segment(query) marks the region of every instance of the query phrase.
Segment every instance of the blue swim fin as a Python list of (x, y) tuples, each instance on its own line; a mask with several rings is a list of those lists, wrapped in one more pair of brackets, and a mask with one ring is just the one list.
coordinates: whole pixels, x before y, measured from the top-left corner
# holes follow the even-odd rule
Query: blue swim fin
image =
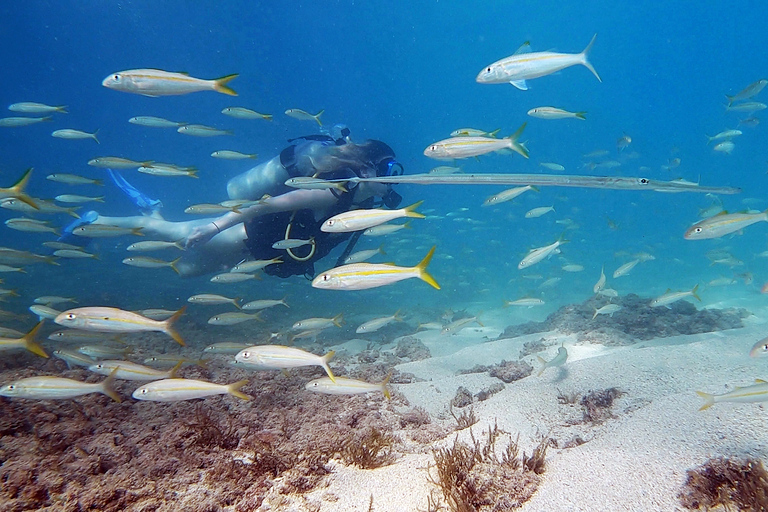
[(123, 191), (139, 209), (143, 214), (148, 215), (155, 213), (163, 207), (161, 200), (155, 200), (150, 198), (138, 190), (129, 183), (117, 172), (110, 169), (106, 169), (115, 185)]
[(61, 236), (60, 236), (57, 241), (85, 247), (91, 239), (84, 237), (80, 237), (73, 235), (74, 229), (80, 226), (90, 224), (96, 220), (99, 216), (96, 211), (89, 211), (81, 216), (80, 218), (75, 220), (63, 229)]

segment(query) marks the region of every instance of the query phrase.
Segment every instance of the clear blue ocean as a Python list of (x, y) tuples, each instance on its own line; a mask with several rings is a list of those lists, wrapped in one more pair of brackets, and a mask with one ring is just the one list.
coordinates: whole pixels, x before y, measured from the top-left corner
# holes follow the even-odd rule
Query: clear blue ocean
[[(0, 288), (19, 293), (0, 302), (0, 309), (17, 317), (0, 318), (0, 325), (26, 332), (37, 320), (27, 309), (39, 296), (74, 297), (79, 306), (108, 306), (128, 310), (189, 308), (179, 328), (197, 349), (213, 340), (263, 343), (268, 333), (288, 329), (297, 319), (345, 315), (348, 338), (358, 323), (400, 310), (411, 327), (439, 320), (446, 310), (487, 317), (498, 328), (544, 318), (562, 306), (588, 300), (603, 268), (610, 289), (647, 298), (698, 287), (699, 307), (763, 305), (760, 289), (768, 280), (768, 230), (764, 221), (718, 239), (691, 241), (682, 236), (712, 204), (730, 212), (768, 209), (768, 125), (763, 112), (726, 111), (727, 97), (768, 76), (764, 4), (759, 3), (691, 2), (658, 3), (521, 1), (473, 2), (202, 2), (129, 0), (6, 2), (0, 5), (0, 108), (24, 101), (66, 106), (67, 114), (53, 113), (51, 122), (0, 128), (0, 187), (10, 187), (28, 167), (34, 168), (27, 192), (34, 198), (51, 199), (62, 193), (104, 197), (103, 202), (87, 203), (78, 210), (113, 217), (141, 215), (133, 204), (89, 159), (107, 156), (196, 167), (199, 178), (151, 176), (129, 169), (120, 172), (134, 187), (163, 203), (162, 216), (169, 221), (191, 220), (183, 210), (191, 205), (225, 201), (227, 181), (280, 153), (292, 138), (322, 133), (317, 123), (286, 116), (286, 109), (320, 112), (325, 133), (338, 123), (347, 124), (354, 142), (377, 138), (391, 146), (407, 175), (428, 172), (439, 165), (459, 166), (463, 173), (523, 173), (640, 177), (741, 188), (741, 194), (723, 195), (544, 187), (497, 206), (482, 207), (483, 200), (506, 187), (483, 185), (395, 185), (404, 206), (420, 201), (426, 219), (411, 219), (410, 228), (382, 238), (361, 237), (354, 250), (383, 248), (386, 254), (374, 260), (412, 267), (436, 245), (429, 271), (442, 289), (438, 291), (417, 278), (366, 291), (318, 291), (302, 275), (283, 279), (273, 276), (231, 285), (211, 284), (212, 272), (182, 279), (168, 268), (137, 268), (122, 264), (128, 245), (146, 237), (96, 238), (83, 248), (100, 259), (56, 259), (57, 265), (24, 265), (25, 272), (2, 272)], [(603, 82), (579, 64), (528, 82), (527, 92), (506, 84), (479, 84), (474, 77), (487, 65), (512, 54), (526, 41), (534, 52), (580, 53), (596, 33), (589, 59)], [(207, 92), (151, 98), (105, 88), (101, 81), (112, 73), (139, 68), (161, 69), (207, 79), (239, 74), (229, 85), (238, 96)], [(453, 161), (432, 160), (423, 154), (426, 147), (467, 126), (507, 137), (523, 124), (529, 158), (501, 152)], [(264, 312), (265, 322), (226, 327), (207, 325), (210, 315), (233, 307), (189, 305), (188, 296), (211, 292), (248, 300), (285, 298), (290, 307)], [(128, 123), (133, 116), (153, 116), (234, 131), (233, 135), (203, 138)], [(54, 251), (41, 243), (56, 240), (54, 234), (19, 231), (0, 225), (0, 246), (49, 256)], [(552, 243), (562, 237), (568, 241), (554, 254), (524, 271), (517, 266), (529, 251)], [(585, 113), (585, 119), (538, 119), (526, 113), (544, 105)], [(105, 186), (69, 185), (46, 180), (54, 172), (105, 180)], [(275, 116), (272, 121), (235, 119), (220, 112), (235, 105)], [(735, 128), (732, 152), (717, 151), (707, 137)], [(97, 134), (98, 141), (53, 138), (51, 131), (69, 128)], [(259, 154), (256, 160), (221, 160), (209, 155), (220, 149)], [(642, 252), (654, 256), (615, 280), (612, 272)], [(75, 219), (67, 214), (29, 214), (61, 229)], [(503, 309), (504, 301), (541, 298), (543, 307)], [(343, 244), (314, 266), (319, 273), (334, 266)], [(169, 261), (184, 254), (175, 250), (144, 254)], [(554, 210), (536, 218), (525, 218), (529, 209), (552, 206)], [(0, 208), (1, 222), (24, 214)], [(768, 102), (767, 91), (743, 101)], [(0, 118), (37, 115), (2, 111)], [(564, 171), (547, 170), (541, 163), (561, 164)], [(567, 265), (584, 267), (571, 273), (562, 269)]]

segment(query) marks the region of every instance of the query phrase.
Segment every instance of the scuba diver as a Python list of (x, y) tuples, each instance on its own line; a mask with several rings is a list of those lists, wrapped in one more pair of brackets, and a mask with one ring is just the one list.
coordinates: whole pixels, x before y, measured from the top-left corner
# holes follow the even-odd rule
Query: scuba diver
[[(359, 144), (351, 142), (349, 129), (342, 125), (336, 125), (332, 136), (323, 134), (305, 136), (288, 140), (291, 144), (275, 157), (254, 167), (229, 181), (226, 188), (230, 199), (248, 201), (253, 203), (219, 217), (179, 222), (166, 221), (155, 208), (150, 215), (130, 217), (87, 216), (90, 223), (130, 228), (142, 228), (142, 233), (150, 237), (170, 241), (183, 241), (188, 250), (177, 265), (180, 275), (191, 276), (229, 269), (249, 255), (258, 261), (279, 258), (283, 262), (269, 265), (263, 270), (268, 274), (283, 277), (293, 275), (314, 276), (314, 262), (328, 254), (334, 247), (351, 238), (345, 254), (349, 253), (359, 234), (321, 232), (320, 227), (325, 220), (344, 211), (378, 206), (378, 202), (390, 208), (397, 208), (402, 198), (387, 184), (365, 182), (346, 184), (347, 188), (297, 189), (284, 185), (292, 177), (315, 177), (323, 179), (341, 179), (353, 177), (372, 177), (402, 174), (404, 168), (396, 161), (394, 151), (385, 143), (375, 140), (367, 140)], [(305, 246), (276, 250), (273, 245), (282, 240), (306, 240)], [(142, 195), (145, 203), (151, 200)]]

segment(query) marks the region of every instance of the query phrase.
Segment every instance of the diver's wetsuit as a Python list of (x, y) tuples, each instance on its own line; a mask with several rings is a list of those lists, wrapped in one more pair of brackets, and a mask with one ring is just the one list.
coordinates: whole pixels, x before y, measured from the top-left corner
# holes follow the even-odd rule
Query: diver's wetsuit
[[(330, 191), (337, 197), (337, 204), (316, 221), (313, 209), (304, 209), (293, 212), (283, 212), (256, 217), (245, 224), (247, 238), (244, 243), (255, 259), (264, 260), (280, 257), (283, 263), (269, 265), (263, 269), (267, 274), (282, 277), (288, 277), (292, 275), (303, 275), (310, 277), (314, 275), (314, 262), (325, 256), (336, 246), (349, 239), (352, 233), (327, 233), (321, 231), (320, 227), (329, 217), (351, 210), (353, 205), (360, 207), (372, 207), (374, 202), (372, 197), (361, 204), (354, 204), (355, 187), (348, 186), (349, 190), (345, 192)], [(301, 172), (297, 167), (298, 160), (303, 157), (302, 153), (303, 145), (299, 142), (288, 147), (280, 153), (280, 162), (290, 176), (306, 176), (307, 172)], [(321, 174), (323, 179), (341, 179), (360, 175), (363, 168), (374, 168), (382, 161), (365, 161), (353, 162), (349, 161), (350, 166)], [(273, 243), (287, 238), (305, 240), (314, 239), (314, 253), (311, 245), (302, 246), (289, 251), (272, 248)], [(321, 135), (314, 135), (290, 140), (289, 142), (302, 141), (322, 142), (330, 147), (344, 145), (344, 141)], [(380, 143), (376, 150), (381, 151), (383, 145), (385, 153), (389, 153), (387, 162), (394, 160), (394, 154), (387, 145)]]

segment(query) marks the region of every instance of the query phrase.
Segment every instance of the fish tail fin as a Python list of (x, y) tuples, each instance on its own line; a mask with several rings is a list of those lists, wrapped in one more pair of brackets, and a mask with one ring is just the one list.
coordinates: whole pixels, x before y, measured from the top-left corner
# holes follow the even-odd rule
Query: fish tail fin
[(537, 374), (537, 376), (541, 376), (544, 371), (547, 367), (547, 361), (540, 356), (536, 355), (538, 360), (542, 365), (542, 366)]
[(700, 303), (702, 301), (697, 293), (697, 291), (699, 287), (699, 286), (697, 283), (691, 291), (692, 296), (696, 298)]
[(404, 317), (401, 315), (400, 314), (401, 310), (399, 309), (394, 313), (393, 318), (394, 320), (400, 322), (404, 321)]
[(173, 327), (173, 324), (184, 314), (186, 310), (186, 306), (184, 306), (177, 311), (169, 318), (163, 322), (164, 332), (170, 336), (178, 343), (182, 346), (186, 345), (183, 339), (179, 334)]
[(184, 239), (181, 239), (174, 242), (174, 247), (185, 252), (186, 248), (184, 245)]
[(585, 111), (580, 111), (575, 113), (575, 117), (582, 120), (586, 120), (586, 116), (587, 112)]
[(528, 122), (525, 122), (512, 134), (505, 138), (510, 141), (510, 149), (516, 152), (525, 158), (529, 158), (529, 152), (524, 143), (517, 142), (518, 141), (524, 130)]
[(233, 304), (237, 309), (242, 310), (242, 308), (239, 302), (243, 299), (240, 297), (235, 297), (232, 301)]
[(585, 49), (581, 52), (582, 60), (581, 64), (588, 68), (598, 80), (598, 81), (602, 82), (602, 81), (599, 75), (588, 59), (588, 55), (591, 50), (596, 38), (597, 34), (595, 34)]
[(97, 144), (100, 144), (100, 142), (97, 137), (99, 130), (97, 129), (92, 135), (91, 133), (91, 138), (97, 142)]
[(436, 246), (433, 246), (427, 254), (419, 264), (415, 268), (418, 272), (418, 277), (422, 280), (426, 282), (434, 288), (439, 290), (440, 286), (431, 275), (427, 273), (426, 269), (430, 262), (433, 256)]
[(59, 113), (67, 114), (68, 112), (67, 110), (68, 106), (64, 105), (62, 106), (60, 106), (56, 107), (55, 111)]
[(246, 379), (239, 381), (235, 382), (226, 386), (228, 394), (244, 400), (251, 400), (252, 397), (240, 391), (240, 388), (244, 387), (249, 382), (248, 379)]
[(45, 122), (51, 122), (53, 121), (53, 117), (51, 116), (46, 116), (40, 119), (42, 120), (40, 121)]
[(26, 187), (30, 179), (33, 168), (28, 168), (18, 181), (8, 189), (11, 196), (16, 198), (39, 211), (39, 207), (30, 196), (25, 193)]
[(339, 314), (332, 318), (332, 323), (338, 327), (342, 327), (342, 326), (344, 322), (343, 317), (343, 313), (339, 313)]
[(221, 93), (232, 96), (237, 96), (238, 94), (234, 90), (230, 88), (227, 84), (239, 76), (238, 74), (232, 74), (216, 79), (214, 82), (214, 90)]
[(273, 115), (269, 114), (263, 114), (262, 117), (264, 120), (269, 121), (273, 121)]
[(182, 275), (177, 267), (177, 263), (183, 258), (181, 257), (180, 257), (174, 260), (169, 263), (169, 267), (174, 270), (177, 275)]
[(426, 218), (426, 216), (422, 214), (415, 211), (415, 209), (419, 207), (423, 202), (422, 200), (404, 208), (407, 217), (416, 218)]
[(252, 315), (252, 317), (253, 319), (260, 322), (265, 322), (265, 321), (261, 316), (262, 311), (259, 311)]
[(698, 409), (701, 411), (707, 409), (715, 404), (714, 395), (706, 393), (700, 391), (696, 391), (697, 395), (698, 395), (706, 402)]
[(66, 212), (69, 215), (77, 219), (79, 219), (82, 217), (75, 211), (73, 211), (77, 208), (68, 208)]
[(182, 366), (184, 362), (185, 361), (181, 360), (169, 371), (169, 375), (168, 378), (176, 378), (176, 375), (178, 371)]
[(383, 243), (379, 246), (378, 250), (379, 254), (386, 255), (386, 252), (384, 250), (384, 245)]
[(598, 310), (599, 309), (595, 308), (595, 313), (593, 315), (592, 320), (594, 320), (598, 314)]
[(495, 138), (501, 130), (501, 128), (500, 128), (488, 133), (487, 134), (488, 137)]
[(115, 401), (119, 403), (122, 401), (120, 397), (115, 390), (113, 386), (119, 367), (118, 365), (101, 383), (101, 392), (109, 397)]
[(326, 110), (322, 109), (324, 110), (320, 110), (316, 115), (312, 116), (316, 121), (321, 128), (323, 126), (321, 120), (320, 121), (320, 117), (324, 112)]
[(730, 107), (734, 101), (735, 97), (736, 96), (733, 96), (725, 95), (728, 102), (728, 106)]
[(29, 332), (24, 335), (22, 339), (24, 343), (24, 348), (29, 351), (37, 355), (46, 358), (50, 357), (44, 350), (35, 340), (36, 335), (42, 326), (44, 322), (40, 320)]
[(145, 235), (142, 231), (143, 228), (141, 227), (138, 227), (131, 229), (131, 234), (135, 235), (136, 236), (145, 236)]
[(327, 353), (321, 358), (321, 364), (324, 369), (328, 375), (332, 382), (336, 383), (335, 377), (331, 369), (327, 363), (335, 356), (335, 351), (332, 350)]
[(382, 392), (387, 400), (391, 400), (391, 395), (389, 390), (387, 386), (392, 376), (393, 372), (391, 371), (390, 371), (381, 383)]

